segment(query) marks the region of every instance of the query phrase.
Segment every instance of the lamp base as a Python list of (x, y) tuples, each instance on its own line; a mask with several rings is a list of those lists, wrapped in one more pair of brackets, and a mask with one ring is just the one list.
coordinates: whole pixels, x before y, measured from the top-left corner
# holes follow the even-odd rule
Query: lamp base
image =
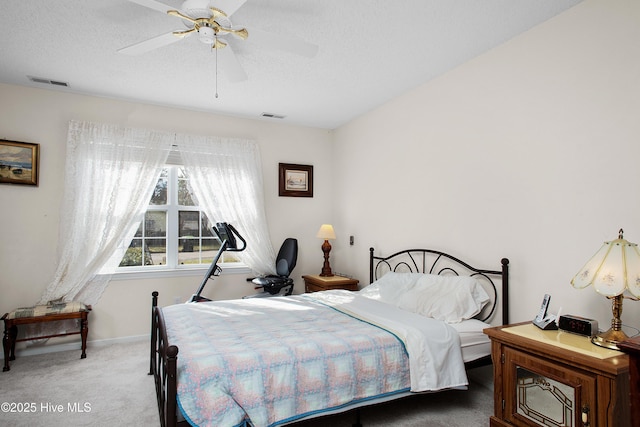
[(326, 239), (321, 247), (324, 255), (324, 263), (321, 272), (320, 276), (326, 277), (330, 277), (334, 275), (332, 272), (329, 260), (329, 255), (331, 250), (331, 246), (327, 239)]
[(594, 336), (591, 340), (593, 344), (606, 348), (616, 350), (620, 350), (617, 344), (620, 342), (625, 341), (629, 336), (621, 330), (617, 330), (612, 328), (604, 332), (600, 333)]

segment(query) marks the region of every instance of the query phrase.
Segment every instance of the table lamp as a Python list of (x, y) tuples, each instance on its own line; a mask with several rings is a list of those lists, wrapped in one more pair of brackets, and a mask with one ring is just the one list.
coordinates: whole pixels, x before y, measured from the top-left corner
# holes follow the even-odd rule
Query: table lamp
[[(621, 328), (622, 324), (621, 319), (623, 299), (626, 298), (637, 301), (640, 296), (640, 253), (637, 244), (631, 243), (623, 238), (623, 230), (620, 228), (618, 239), (609, 242), (605, 242), (598, 252), (587, 262), (571, 281), (572, 286), (579, 289), (592, 285), (597, 292), (612, 300), (612, 308), (613, 318), (611, 322), (611, 328), (605, 332), (599, 333), (592, 338), (593, 343), (602, 347), (618, 350), (618, 343), (628, 338)], [(634, 297), (624, 296), (625, 291), (629, 291)]]
[(321, 272), (320, 276), (333, 276), (329, 261), (329, 255), (331, 248), (329, 241), (331, 239), (337, 239), (332, 225), (328, 224), (322, 224), (317, 234), (317, 238), (325, 239), (321, 247), (324, 254), (324, 263)]

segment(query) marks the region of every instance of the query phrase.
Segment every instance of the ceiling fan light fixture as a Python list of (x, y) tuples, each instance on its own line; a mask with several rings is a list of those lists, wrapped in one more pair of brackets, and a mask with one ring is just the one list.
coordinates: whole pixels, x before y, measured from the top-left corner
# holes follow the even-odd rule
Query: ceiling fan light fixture
[(199, 40), (204, 43), (212, 45), (216, 40), (216, 35), (214, 30), (210, 27), (206, 26), (203, 26), (198, 29), (199, 36)]

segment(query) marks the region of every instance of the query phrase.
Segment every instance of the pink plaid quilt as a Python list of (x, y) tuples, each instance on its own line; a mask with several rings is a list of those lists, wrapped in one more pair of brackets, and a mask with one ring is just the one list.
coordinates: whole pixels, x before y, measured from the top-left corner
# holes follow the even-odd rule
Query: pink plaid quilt
[(163, 308), (169, 342), (179, 347), (178, 362), (178, 404), (184, 416), (192, 425), (217, 427), (249, 425), (256, 426), (275, 426), (365, 400), (410, 390), (409, 360), (404, 344), (392, 333), (334, 309), (305, 296), (282, 297), (181, 304)]

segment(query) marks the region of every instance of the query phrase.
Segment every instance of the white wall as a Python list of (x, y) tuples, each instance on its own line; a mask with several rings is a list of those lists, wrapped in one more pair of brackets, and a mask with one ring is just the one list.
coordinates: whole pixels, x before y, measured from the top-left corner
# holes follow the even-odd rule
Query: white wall
[[(334, 223), (337, 228), (356, 237), (353, 248), (341, 241), (335, 245), (335, 256), (362, 280), (367, 280), (367, 247), (374, 246), (384, 254), (411, 246), (440, 248), (466, 258), (476, 266), (498, 268), (502, 257), (510, 258), (512, 276), (511, 321), (529, 321), (536, 313), (544, 293), (552, 294), (552, 309), (595, 318), (607, 329), (611, 318), (611, 304), (592, 290), (575, 290), (568, 282), (605, 241), (615, 239), (621, 226), (628, 241), (640, 242), (640, 198), (637, 191), (640, 183), (640, 54), (640, 2), (632, 0), (586, 0), (579, 5), (474, 60), (338, 129), (335, 135)], [(640, 328), (640, 302), (625, 301), (622, 322)]]
[[(13, 185), (0, 185), (0, 235), (3, 242), (0, 246), (0, 314), (20, 306), (33, 305), (55, 273), (58, 244), (58, 226), (63, 187), (66, 138), (68, 120), (75, 119), (189, 133), (254, 139), (259, 143), (262, 159), (266, 209), (271, 237), (276, 252), (285, 237), (296, 237), (299, 241), (299, 260), (293, 275), (298, 293), (303, 290), (302, 275), (319, 273), (322, 265), (321, 241), (314, 237), (320, 225), (331, 220), (331, 134), (326, 130), (289, 126), (267, 121), (239, 119), (223, 116), (23, 87), (0, 85), (0, 138), (41, 144), (40, 185), (36, 187)], [(154, 289), (160, 292), (162, 305), (171, 304), (178, 297), (185, 300), (196, 291), (205, 272), (200, 275), (177, 278), (113, 281), (90, 316), (90, 340), (140, 335), (149, 333), (150, 295)], [(314, 198), (278, 197), (278, 162), (314, 165)], [(245, 281), (247, 275), (229, 275), (210, 281), (203, 294), (213, 299), (235, 297), (254, 293), (253, 287)], [(245, 236), (250, 245), (252, 236)]]

